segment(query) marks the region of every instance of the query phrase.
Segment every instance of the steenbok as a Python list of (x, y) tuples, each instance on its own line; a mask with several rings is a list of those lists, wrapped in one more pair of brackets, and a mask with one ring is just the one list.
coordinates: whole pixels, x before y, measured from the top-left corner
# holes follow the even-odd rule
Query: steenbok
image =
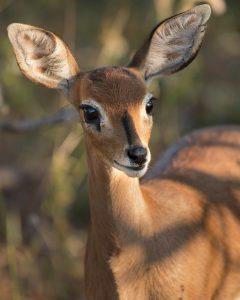
[(79, 112), (84, 133), (89, 173), (89, 196), (91, 215), (91, 223), (86, 251), (85, 271), (86, 291), (86, 299), (105, 300), (122, 299), (120, 300), (197, 299), (234, 299), (240, 296), (240, 127), (226, 127), (205, 129), (191, 134), (175, 144), (151, 170), (140, 183), (138, 179), (146, 173), (150, 160), (150, 152), (148, 146), (152, 125), (153, 96), (147, 92), (147, 84), (156, 76), (170, 75), (186, 67), (196, 56), (200, 48), (211, 12), (209, 5), (201, 5), (164, 21), (157, 26), (126, 67), (105, 67), (87, 72), (81, 72), (73, 56), (65, 43), (52, 33), (29, 25), (19, 24), (11, 24), (7, 30), (21, 71), (31, 80), (46, 87), (63, 90), (73, 105)]

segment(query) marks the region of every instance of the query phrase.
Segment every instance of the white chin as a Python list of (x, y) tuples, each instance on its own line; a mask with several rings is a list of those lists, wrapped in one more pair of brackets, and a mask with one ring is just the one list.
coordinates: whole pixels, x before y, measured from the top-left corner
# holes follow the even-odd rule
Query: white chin
[(147, 169), (147, 165), (145, 165), (143, 169), (139, 170), (135, 170), (130, 168), (119, 165), (115, 163), (114, 162), (114, 167), (119, 170), (123, 172), (130, 177), (135, 177), (139, 178), (143, 176), (146, 173)]

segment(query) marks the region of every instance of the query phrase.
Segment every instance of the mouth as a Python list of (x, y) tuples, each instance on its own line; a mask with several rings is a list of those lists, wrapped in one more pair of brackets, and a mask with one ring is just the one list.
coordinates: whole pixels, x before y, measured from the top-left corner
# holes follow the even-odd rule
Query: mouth
[(114, 160), (114, 163), (123, 168), (125, 168), (132, 171), (140, 171), (144, 169), (146, 165), (142, 165), (137, 167), (130, 166), (126, 166), (121, 164)]

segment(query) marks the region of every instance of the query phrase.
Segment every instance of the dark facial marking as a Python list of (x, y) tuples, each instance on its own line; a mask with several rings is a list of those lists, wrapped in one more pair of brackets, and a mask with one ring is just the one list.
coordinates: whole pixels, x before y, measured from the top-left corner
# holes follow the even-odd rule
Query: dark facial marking
[(127, 76), (132, 79), (137, 80), (137, 79), (136, 75), (127, 68), (123, 67), (104, 67), (96, 69), (92, 71), (91, 72), (89, 78), (94, 82), (101, 82), (105, 80), (106, 80), (106, 74), (110, 72), (118, 72), (123, 74)]
[(127, 69), (122, 67), (118, 68), (110, 67), (98, 69), (92, 71), (87, 74), (86, 79), (87, 77), (86, 85), (88, 89), (90, 97), (100, 102), (107, 104), (112, 107), (115, 105), (119, 106), (120, 105), (124, 106), (130, 103), (138, 103), (142, 102), (142, 100), (146, 93), (146, 87), (141, 77), (142, 76), (135, 75), (133, 71)]
[(127, 111), (123, 114), (125, 115), (122, 117), (123, 128), (124, 127), (127, 139), (129, 146), (141, 145), (141, 142), (135, 128), (134, 123), (130, 115), (129, 115)]
[(91, 81), (95, 82), (93, 83), (100, 82), (104, 82), (106, 79), (106, 68), (103, 67), (103, 68), (96, 69), (92, 71), (91, 72), (89, 77)]

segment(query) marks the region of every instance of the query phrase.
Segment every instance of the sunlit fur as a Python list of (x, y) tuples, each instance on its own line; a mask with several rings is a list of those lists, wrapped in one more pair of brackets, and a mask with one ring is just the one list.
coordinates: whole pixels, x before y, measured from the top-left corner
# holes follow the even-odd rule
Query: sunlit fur
[[(86, 253), (86, 292), (89, 299), (115, 299), (128, 300), (137, 299), (141, 300), (150, 299), (212, 299), (233, 300), (240, 296), (239, 286), (240, 278), (240, 195), (239, 191), (240, 185), (240, 127), (224, 127), (203, 130), (190, 135), (181, 140), (171, 148), (147, 175), (140, 186), (136, 178), (129, 178), (122, 172), (114, 170), (110, 171), (104, 164), (93, 155), (89, 155), (89, 167), (91, 171), (89, 181), (90, 186), (91, 226)], [(87, 147), (89, 154), (94, 149)]]
[[(170, 74), (186, 67), (196, 56), (202, 43), (211, 10), (208, 5), (201, 5), (158, 24), (144, 44), (136, 53), (127, 67), (109, 67), (86, 72), (79, 72), (77, 65), (66, 45), (53, 34), (38, 28), (27, 25), (15, 24), (9, 26), (9, 36), (21, 70), (29, 78), (48, 87), (62, 89), (67, 93), (71, 102), (79, 112), (84, 132), (89, 173), (89, 199), (91, 220), (86, 251), (85, 276), (86, 298), (90, 300), (206, 300), (215, 299), (226, 300), (239, 299), (240, 292), (240, 127), (227, 127), (207, 129), (193, 133), (178, 142), (146, 173), (146, 177), (139, 183), (139, 177), (145, 173), (150, 157), (149, 153), (145, 169), (138, 173), (116, 165), (115, 161), (123, 165), (130, 163), (125, 152), (130, 140), (122, 120), (128, 120), (132, 132), (131, 143), (148, 147), (152, 123), (152, 119), (144, 110), (147, 92), (147, 80), (158, 74)], [(96, 130), (84, 121), (81, 105), (86, 103), (96, 106), (102, 115), (100, 130)]]
[[(74, 94), (74, 104), (78, 110), (82, 103), (91, 103), (101, 111), (104, 116), (105, 120), (101, 125), (101, 132), (99, 132), (84, 122), (83, 114), (80, 109), (81, 118), (85, 134), (89, 144), (98, 152), (100, 159), (105, 161), (108, 165), (119, 169), (132, 177), (140, 177), (144, 175), (147, 169), (151, 157), (149, 148), (148, 151), (147, 162), (143, 170), (139, 171), (131, 170), (130, 167), (134, 165), (126, 155), (126, 151), (129, 146), (122, 121), (123, 116), (127, 112), (133, 121), (136, 132), (139, 139), (138, 144), (148, 148), (152, 124), (152, 117), (146, 114), (146, 100), (147, 92), (145, 83), (140, 73), (136, 70), (128, 68), (123, 68), (109, 67), (99, 69), (86, 73), (79, 77)], [(124, 168), (113, 162), (116, 161), (120, 164), (129, 168)]]

